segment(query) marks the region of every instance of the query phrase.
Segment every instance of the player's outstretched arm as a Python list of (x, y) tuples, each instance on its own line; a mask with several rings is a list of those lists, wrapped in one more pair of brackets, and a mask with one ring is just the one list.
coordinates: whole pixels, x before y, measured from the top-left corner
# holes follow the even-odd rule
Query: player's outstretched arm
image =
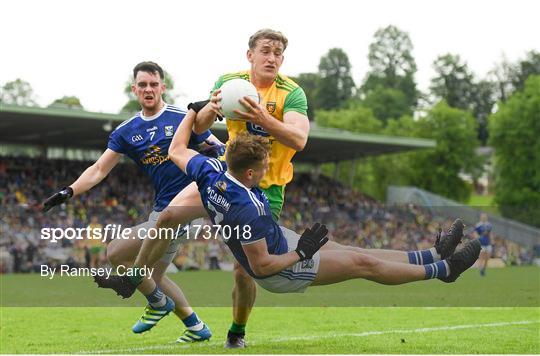
[(204, 101), (205, 105), (200, 107), (200, 109), (194, 105), (193, 109), (197, 112), (197, 117), (194, 124), (193, 131), (197, 134), (201, 134), (210, 128), (216, 119), (218, 117), (222, 118), (224, 115), (220, 112), (221, 90), (217, 88), (212, 94), (211, 98), (205, 102)]
[(169, 157), (182, 171), (186, 172), (186, 168), (188, 163), (191, 158), (199, 153), (188, 148), (189, 143), (194, 123), (197, 113), (193, 109), (189, 109), (176, 131), (169, 148)]
[(300, 260), (299, 255), (294, 251), (289, 252), (281, 255), (273, 255), (269, 254), (267, 244), (265, 239), (261, 239), (255, 242), (241, 245), (247, 258), (250, 266), (256, 276), (263, 277), (278, 273), (290, 266), (296, 263)]
[(73, 196), (81, 194), (89, 190), (103, 180), (119, 161), (121, 154), (118, 153), (108, 148), (94, 164), (86, 169), (73, 184), (67, 187), (62, 188), (61, 190), (50, 197), (43, 203), (43, 210), (47, 211), (54, 207), (63, 203), (70, 199)]
[(301, 113), (294, 111), (289, 111), (284, 114), (283, 118), (283, 122), (275, 118), (268, 113), (266, 109), (249, 97), (245, 97), (239, 102), (247, 108), (247, 112), (235, 111), (238, 117), (251, 122), (262, 127), (270, 134), (280, 142), (285, 145), (297, 151), (303, 150), (307, 142), (310, 126), (308, 117)]

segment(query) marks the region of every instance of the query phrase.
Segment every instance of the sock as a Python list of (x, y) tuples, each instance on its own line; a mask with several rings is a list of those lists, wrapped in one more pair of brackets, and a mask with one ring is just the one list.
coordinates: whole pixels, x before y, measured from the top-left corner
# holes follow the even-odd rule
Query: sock
[(195, 312), (192, 313), (192, 314), (182, 320), (182, 321), (188, 330), (193, 331), (199, 331), (203, 329), (204, 325), (204, 323), (200, 320)]
[(437, 262), (425, 265), (424, 264), (425, 272), (426, 272), (425, 279), (442, 278), (447, 277), (450, 273), (450, 271), (449, 266), (445, 260), (442, 260)]
[(233, 321), (229, 331), (235, 334), (238, 334), (245, 335), (245, 331), (246, 325), (244, 324), (237, 324), (237, 323)]
[(145, 273), (144, 268), (138, 267), (133, 267), (132, 269), (133, 275), (130, 276), (130, 275), (127, 276), (129, 280), (133, 285), (138, 286), (142, 281), (144, 276), (143, 273)]
[(161, 307), (165, 305), (166, 303), (166, 298), (164, 294), (159, 288), (157, 285), (156, 287), (150, 294), (146, 295), (146, 297), (150, 305), (151, 306), (155, 308)]
[(413, 251), (408, 252), (409, 263), (411, 264), (424, 265), (429, 264), (440, 261), (441, 257), (436, 251), (435, 246), (427, 250)]

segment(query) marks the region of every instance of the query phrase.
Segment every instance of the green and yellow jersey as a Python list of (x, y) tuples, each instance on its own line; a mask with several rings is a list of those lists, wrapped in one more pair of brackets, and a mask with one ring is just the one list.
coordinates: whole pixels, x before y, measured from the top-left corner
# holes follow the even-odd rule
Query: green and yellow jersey
[[(261, 127), (248, 122), (233, 120), (227, 120), (227, 127), (230, 140), (241, 132), (247, 131), (253, 134), (268, 137), (271, 143), (271, 151), (269, 159), (269, 169), (265, 176), (260, 183), (260, 187), (266, 190), (274, 185), (282, 187), (292, 180), (293, 176), (293, 167), (291, 160), (296, 152), (295, 150), (281, 143), (269, 134)], [(266, 88), (256, 88), (261, 96), (261, 105), (266, 108), (269, 114), (282, 122), (284, 114), (289, 111), (295, 111), (307, 116), (307, 101), (306, 96), (302, 88), (292, 80), (284, 75), (278, 74), (272, 85)], [(220, 87), (228, 80), (241, 78), (250, 81), (250, 71), (242, 71), (236, 73), (226, 74), (220, 77), (213, 87), (212, 92)]]

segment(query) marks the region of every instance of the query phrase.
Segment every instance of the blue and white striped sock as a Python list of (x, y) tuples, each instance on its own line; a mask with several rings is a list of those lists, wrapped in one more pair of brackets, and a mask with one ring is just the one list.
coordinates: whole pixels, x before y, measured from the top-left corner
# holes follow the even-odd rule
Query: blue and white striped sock
[(444, 260), (433, 263), (424, 265), (425, 271), (426, 272), (425, 279), (442, 278), (446, 277), (449, 275), (450, 271), (448, 263)]
[(408, 251), (409, 264), (424, 265), (440, 261), (442, 257), (436, 252), (435, 246), (427, 250), (413, 251)]
[(183, 319), (182, 320), (182, 321), (188, 330), (193, 331), (198, 331), (203, 329), (204, 325), (204, 323), (200, 320), (195, 312), (194, 311), (191, 315)]
[(146, 295), (146, 297), (150, 305), (151, 306), (155, 308), (164, 306), (166, 303), (166, 298), (164, 294), (159, 288), (157, 285), (156, 288), (150, 294)]

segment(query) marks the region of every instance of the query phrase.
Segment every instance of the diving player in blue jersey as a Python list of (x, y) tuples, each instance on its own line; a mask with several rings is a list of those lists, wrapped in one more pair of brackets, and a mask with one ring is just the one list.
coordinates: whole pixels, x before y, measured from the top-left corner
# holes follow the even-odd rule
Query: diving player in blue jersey
[[(185, 111), (164, 102), (162, 96), (166, 88), (163, 82), (164, 74), (162, 68), (154, 62), (143, 62), (134, 67), (133, 73), (134, 81), (131, 91), (136, 95), (142, 110), (130, 119), (123, 122), (110, 135), (107, 149), (93, 165), (87, 168), (73, 184), (62, 189), (44, 202), (44, 211), (63, 203), (73, 196), (82, 194), (101, 182), (118, 163), (122, 155), (126, 155), (134, 161), (144, 173), (151, 178), (155, 191), (153, 211), (146, 222), (132, 228), (132, 236), (128, 239), (116, 239), (109, 243), (107, 250), (108, 259), (115, 265), (131, 267), (143, 243), (142, 238), (149, 228), (154, 228), (161, 212), (178, 193), (192, 182), (169, 158), (168, 150), (175, 131), (185, 115)], [(211, 337), (210, 331), (191, 309), (180, 288), (164, 274), (175, 254), (181, 238), (171, 240), (165, 253), (154, 266), (152, 278), (145, 278), (138, 286), (139, 291), (147, 297), (148, 304), (141, 319), (134, 325), (133, 332), (140, 333), (149, 330), (160, 320), (172, 311), (182, 320), (187, 329), (178, 341), (183, 342), (203, 341)], [(208, 131), (200, 135), (192, 134), (189, 140), (189, 146), (194, 149), (211, 151), (223, 145)], [(102, 287), (107, 287), (107, 280), (97, 280)]]
[(190, 110), (180, 125), (171, 144), (169, 152), (171, 159), (189, 176), (196, 181), (202, 201), (213, 223), (221, 227), (221, 233), (235, 258), (260, 286), (272, 292), (280, 293), (303, 292), (308, 286), (332, 284), (355, 278), (363, 278), (384, 284), (398, 284), (435, 278), (452, 283), (477, 260), (481, 247), (477, 240), (471, 240), (459, 251), (454, 252), (463, 235), (463, 223), (459, 219), (454, 222), (448, 233), (439, 237), (434, 247), (428, 250), (407, 252), (391, 250), (363, 249), (328, 241), (326, 227), (317, 223), (300, 236), (294, 232), (279, 225), (272, 219), (267, 198), (257, 186), (268, 168), (269, 140), (263, 137), (241, 133), (229, 142), (226, 151), (226, 163), (213, 158), (203, 156), (189, 148), (189, 140), (196, 114)]
[(476, 225), (474, 230), (477, 235), (481, 245), (480, 262), (481, 260), (480, 275), (485, 277), (488, 262), (491, 257), (492, 253), (491, 237), (492, 225), (488, 220), (488, 215), (485, 213), (481, 213), (480, 220)]

